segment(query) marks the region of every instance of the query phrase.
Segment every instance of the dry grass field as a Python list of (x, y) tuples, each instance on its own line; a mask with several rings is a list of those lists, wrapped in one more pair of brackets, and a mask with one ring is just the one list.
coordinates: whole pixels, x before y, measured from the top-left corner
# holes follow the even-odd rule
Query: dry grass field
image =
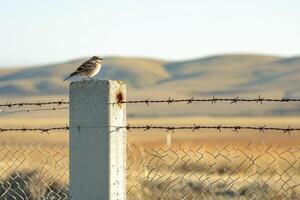
[[(131, 130), (128, 134), (127, 183), (128, 199), (279, 199), (298, 199), (300, 194), (300, 134), (295, 132), (290, 135), (279, 132), (267, 132), (263, 133), (247, 131), (240, 131), (234, 134), (232, 131), (198, 130), (192, 133), (188, 131), (177, 131), (171, 133), (172, 145), (167, 147), (166, 140), (167, 136), (171, 132), (152, 130), (147, 131), (139, 130)], [(29, 194), (33, 197), (43, 196), (54, 197), (62, 196), (68, 199), (68, 134), (61, 132), (52, 132), (48, 134), (34, 133), (1, 133), (0, 161), (2, 188), (5, 188), (7, 197), (11, 196), (16, 193)], [(194, 117), (152, 118), (145, 118), (129, 119), (128, 122), (133, 125), (153, 124), (158, 125), (191, 126), (195, 123), (209, 125), (263, 125), (281, 127), (293, 126), (300, 127), (300, 118), (295, 117), (271, 118), (232, 118)], [(20, 127), (24, 124), (29, 127), (42, 127), (61, 126), (68, 124), (66, 111), (60, 111), (59, 118), (50, 112), (37, 119), (34, 113), (25, 118), (18, 114), (12, 118), (3, 116), (0, 121), (0, 127)], [(18, 182), (17, 186), (12, 187), (12, 182)], [(20, 181), (27, 184), (22, 188)]]

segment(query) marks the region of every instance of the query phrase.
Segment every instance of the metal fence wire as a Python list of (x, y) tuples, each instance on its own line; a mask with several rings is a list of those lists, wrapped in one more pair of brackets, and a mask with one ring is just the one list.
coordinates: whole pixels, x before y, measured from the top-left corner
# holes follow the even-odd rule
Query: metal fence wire
[(68, 187), (69, 177), (69, 169), (68, 148), (67, 146), (55, 145), (28, 144), (20, 144), (0, 143), (0, 200), (58, 200), (69, 199), (69, 191)]
[(285, 147), (261, 144), (253, 144), (249, 143), (248, 145), (224, 145), (214, 146), (202, 144), (193, 146), (180, 144), (176, 145), (171, 148), (163, 147), (146, 147), (134, 145), (128, 146), (127, 151), (127, 198), (131, 200), (141, 199), (162, 200), (204, 200), (209, 199), (223, 200), (227, 199), (246, 200), (285, 200), (283, 199), (293, 200), (300, 199), (300, 151), (299, 147), (293, 146)]
[[(241, 98), (237, 96), (238, 97), (223, 98), (219, 98), (214, 96), (210, 98), (196, 98), (192, 97), (188, 98), (181, 98), (181, 99), (169, 97), (168, 99), (154, 99), (132, 100), (126, 100), (118, 99), (118, 102), (111, 102), (111, 104), (140, 104), (140, 103), (148, 105), (155, 103), (167, 103), (168, 105), (174, 103), (185, 103), (190, 104), (194, 102), (209, 102), (213, 104), (219, 102), (230, 102), (230, 104), (235, 104), (239, 102), (258, 103), (263, 104), (264, 102), (269, 103), (274, 102), (281, 103), (285, 103), (300, 102), (300, 98), (263, 98), (259, 94), (257, 98)], [(69, 102), (64, 100), (59, 100), (61, 101), (46, 101), (40, 102), (42, 101), (32, 102), (13, 102), (15, 103), (10, 102), (2, 104), (0, 104), (0, 109), (1, 107), (6, 108), (12, 108), (16, 107), (19, 108), (29, 106), (34, 106), (38, 107), (47, 106), (56, 106), (69, 105)]]
[[(127, 143), (127, 162), (126, 182), (127, 199), (132, 200), (227, 200), (300, 200), (300, 145), (284, 145), (266, 144), (262, 142), (244, 144), (230, 143), (226, 144), (208, 143), (199, 141), (200, 142), (179, 142), (168, 146), (158, 143), (154, 145), (147, 143), (143, 144), (131, 142)], [(44, 144), (34, 143), (28, 144), (26, 143), (6, 143), (0, 142), (0, 200), (70, 200), (69, 189), (69, 148), (67, 144)], [(120, 128), (127, 129), (129, 138), (132, 132), (139, 131), (148, 135), (150, 131), (158, 131), (164, 134), (171, 134), (186, 131), (196, 134), (209, 129), (219, 132), (230, 130), (235, 134), (240, 134), (244, 130), (264, 134), (271, 131), (283, 134), (288, 137), (299, 133), (300, 128), (289, 125), (285, 127), (269, 126), (231, 126), (218, 124), (210, 126), (203, 124), (192, 124), (188, 126), (174, 126), (170, 124), (165, 126), (152, 124), (140, 125), (131, 125), (125, 126), (115, 126), (116, 129)], [(241, 102), (256, 103), (260, 104), (273, 102), (284, 103), (300, 102), (300, 99), (267, 99), (259, 97), (250, 99), (238, 98), (214, 98), (202, 99), (190, 98), (186, 99), (138, 100), (122, 101), (117, 103), (135, 104), (140, 103), (147, 105), (155, 103), (163, 103), (168, 104), (179, 103), (208, 102), (213, 104), (219, 102), (227, 102), (234, 104)], [(0, 104), (0, 115), (9, 115), (42, 111), (50, 111), (67, 110), (69, 102), (63, 100), (59, 101), (16, 103), (10, 103)], [(54, 132), (67, 132), (71, 129), (98, 128), (78, 125), (78, 127), (69, 127), (69, 125), (53, 127), (0, 127), (0, 134), (12, 134), (12, 139), (18, 131), (24, 137), (33, 132), (42, 134), (46, 137)]]
[[(142, 199), (172, 200), (176, 199), (197, 200), (217, 199), (264, 200), (274, 199), (281, 200), (285, 199), (292, 200), (300, 199), (300, 146), (293, 146), (266, 145), (262, 143), (250, 143), (246, 145), (236, 145), (230, 144), (224, 145), (194, 144), (188, 143), (176, 144), (169, 148), (164, 145), (153, 146), (133, 144), (127, 144), (127, 199), (131, 200)], [(0, 143), (0, 200), (54, 200), (69, 199), (69, 191), (68, 187), (69, 173), (68, 146), (59, 145), (21, 144)]]

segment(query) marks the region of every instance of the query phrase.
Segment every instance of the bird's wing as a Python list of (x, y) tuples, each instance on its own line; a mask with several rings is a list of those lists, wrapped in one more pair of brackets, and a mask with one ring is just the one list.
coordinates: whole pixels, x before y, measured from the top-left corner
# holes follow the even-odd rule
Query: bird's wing
[(78, 73), (83, 72), (94, 68), (95, 66), (94, 67), (95, 61), (94, 61), (89, 60), (85, 62), (80, 66), (76, 69), (77, 74)]

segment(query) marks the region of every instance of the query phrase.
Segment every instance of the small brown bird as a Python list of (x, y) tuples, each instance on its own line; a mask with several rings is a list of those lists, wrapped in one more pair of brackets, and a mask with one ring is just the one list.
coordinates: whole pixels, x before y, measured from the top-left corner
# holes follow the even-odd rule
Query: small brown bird
[(70, 78), (78, 75), (88, 77), (92, 80), (93, 75), (94, 76), (100, 71), (101, 67), (101, 61), (104, 59), (97, 56), (94, 56), (88, 60), (82, 64), (82, 65), (77, 68), (75, 72), (72, 73), (67, 77), (63, 80), (65, 81)]

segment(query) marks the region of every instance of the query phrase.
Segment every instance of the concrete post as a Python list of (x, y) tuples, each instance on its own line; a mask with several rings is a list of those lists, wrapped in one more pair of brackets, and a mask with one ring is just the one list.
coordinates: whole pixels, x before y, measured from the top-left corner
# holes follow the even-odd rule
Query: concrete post
[(112, 126), (126, 126), (126, 109), (125, 104), (112, 104), (121, 100), (125, 100), (126, 90), (126, 86), (120, 81), (99, 80), (95, 81), (75, 82), (70, 84), (70, 199), (75, 200), (126, 200), (126, 169), (125, 165), (126, 159), (126, 129), (117, 129)]

